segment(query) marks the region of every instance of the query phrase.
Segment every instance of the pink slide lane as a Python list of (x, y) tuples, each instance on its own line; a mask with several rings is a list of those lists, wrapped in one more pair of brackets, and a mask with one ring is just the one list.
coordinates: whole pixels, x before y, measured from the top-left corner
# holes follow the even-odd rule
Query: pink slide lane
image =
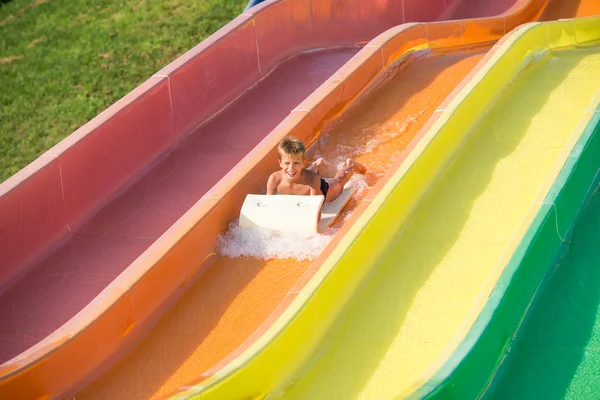
[[(311, 93), (379, 33), (404, 22), (493, 16), (515, 7), (516, 0), (377, 0), (273, 0), (252, 8), (162, 70), (0, 186), (0, 395), (6, 382), (14, 389), (27, 387), (33, 397), (42, 393), (59, 394), (89, 381), (111, 365), (146, 333), (186, 289), (185, 283), (195, 276), (205, 259), (199, 259), (194, 270), (172, 270), (170, 276), (149, 289), (145, 297), (129, 296), (134, 316), (118, 327), (114, 319), (103, 317), (130, 290), (172, 233), (168, 230), (197, 203), (212, 199), (207, 193)], [(95, 331), (90, 327), (92, 319), (104, 321)], [(98, 339), (110, 344), (100, 348), (93, 345)], [(85, 357), (72, 357), (86, 350)], [(51, 364), (60, 355), (62, 361)]]

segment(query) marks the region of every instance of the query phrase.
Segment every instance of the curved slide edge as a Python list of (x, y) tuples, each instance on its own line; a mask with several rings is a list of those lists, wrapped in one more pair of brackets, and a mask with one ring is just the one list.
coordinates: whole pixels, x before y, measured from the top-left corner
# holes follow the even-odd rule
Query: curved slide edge
[[(227, 365), (221, 366), (203, 381), (189, 387), (187, 391), (179, 393), (175, 398), (190, 398), (198, 395), (208, 398), (246, 398), (285, 393), (287, 384), (293, 384), (289, 377), (315, 348), (315, 344), (323, 338), (343, 306), (361, 284), (385, 251), (386, 244), (418, 207), (419, 201), (452, 159), (455, 151), (461, 147), (478, 116), (492, 104), (496, 96), (501, 93), (536, 54), (547, 46), (545, 25), (527, 25), (519, 29), (494, 47), (471, 74), (439, 109), (407, 150), (404, 161), (393, 167), (398, 169), (369, 201), (358, 220), (348, 228), (348, 232), (323, 264), (272, 325), (245, 351)], [(557, 44), (550, 36), (552, 48)], [(508, 56), (501, 57), (510, 49)]]
[[(599, 168), (597, 155), (600, 150), (600, 90), (590, 104), (581, 120), (576, 132), (583, 132), (566, 159), (558, 160), (555, 169), (561, 168), (546, 197), (531, 206), (529, 213), (534, 217), (503, 271), (485, 305), (470, 329), (461, 339), (460, 345), (445, 363), (432, 374), (431, 378), (412, 393), (404, 393), (410, 398), (477, 398), (482, 395), (493, 378), (538, 291), (548, 277), (563, 246), (570, 241), (573, 226), (582, 205), (588, 202), (597, 181)], [(591, 41), (600, 41), (599, 18), (552, 23), (549, 28), (563, 29), (566, 24), (573, 24), (575, 30)], [(584, 26), (593, 26), (596, 33), (586, 30)]]
[[(504, 17), (448, 23), (419, 24), (398, 28), (394, 37), (385, 36), (372, 43), (335, 75), (313, 96), (301, 105), (249, 154), (218, 184), (198, 202), (149, 249), (79, 314), (53, 334), (25, 353), (3, 365), (0, 370), (2, 382), (0, 393), (60, 393), (107, 361), (107, 357), (115, 357), (142, 336), (159, 314), (169, 308), (178, 294), (183, 292), (200, 270), (211, 263), (216, 236), (238, 212), (245, 194), (265, 185), (260, 181), (274, 166), (274, 150), (278, 141), (284, 136), (291, 133), (310, 141), (325, 121), (346, 105), (390, 62), (408, 50), (421, 46), (438, 47), (474, 44), (495, 41), (505, 33), (505, 29), (529, 20), (539, 14), (543, 1), (531, 0), (522, 4), (515, 12)], [(67, 151), (88, 136), (111, 128), (105, 123), (116, 116), (131, 118), (130, 103), (135, 105), (146, 92), (143, 86), (109, 109), (51, 151)], [(189, 60), (199, 61), (203, 51), (219, 44), (227, 46), (226, 34), (220, 33), (218, 37), (201, 44), (155, 76), (164, 92), (174, 97), (172, 71), (190, 71)], [(57, 177), (61, 176), (64, 165), (55, 158), (51, 161), (56, 167)], [(247, 16), (242, 16), (232, 27), (248, 26)], [(189, 123), (180, 121), (180, 129), (185, 130)], [(61, 366), (69, 364), (68, 375)], [(33, 375), (37, 377), (35, 386), (31, 384)], [(152, 80), (148, 85), (153, 89), (156, 83)], [(167, 118), (168, 123), (178, 126), (173, 120)], [(171, 96), (171, 106), (177, 102)], [(283, 2), (274, 3), (283, 7)]]

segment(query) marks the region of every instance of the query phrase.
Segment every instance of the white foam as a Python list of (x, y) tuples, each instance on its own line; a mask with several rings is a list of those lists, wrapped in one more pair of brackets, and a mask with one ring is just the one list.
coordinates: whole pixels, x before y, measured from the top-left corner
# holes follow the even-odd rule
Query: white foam
[(250, 229), (243, 229), (238, 226), (238, 221), (237, 219), (229, 225), (229, 229), (217, 238), (216, 248), (218, 253), (222, 255), (234, 258), (246, 256), (254, 257), (266, 260), (276, 258), (293, 258), (300, 261), (305, 260), (311, 260), (317, 257), (327, 245), (331, 241), (333, 232), (326, 232), (332, 234), (322, 234), (304, 235), (292, 233), (282, 233), (274, 232), (264, 228), (257, 227)]

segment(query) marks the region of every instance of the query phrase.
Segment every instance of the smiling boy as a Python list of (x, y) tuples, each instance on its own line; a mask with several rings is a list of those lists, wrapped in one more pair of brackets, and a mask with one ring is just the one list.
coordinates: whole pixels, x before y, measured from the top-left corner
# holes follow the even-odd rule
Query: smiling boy
[(367, 171), (365, 166), (350, 159), (346, 160), (342, 169), (338, 170), (334, 177), (327, 181), (319, 176), (318, 169), (323, 162), (322, 157), (307, 167), (306, 150), (303, 142), (294, 137), (286, 137), (278, 144), (278, 156), (281, 169), (271, 174), (267, 184), (267, 195), (281, 194), (302, 195), (324, 195), (326, 201), (332, 201), (339, 196), (344, 186), (355, 172), (363, 174)]

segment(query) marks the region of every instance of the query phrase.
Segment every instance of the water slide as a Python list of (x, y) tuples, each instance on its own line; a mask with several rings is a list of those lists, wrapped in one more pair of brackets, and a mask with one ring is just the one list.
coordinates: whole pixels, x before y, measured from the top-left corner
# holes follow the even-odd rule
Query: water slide
[[(515, 318), (515, 313), (501, 309), (497, 313), (488, 311), (499, 304), (512, 306), (523, 297), (518, 277), (540, 284), (527, 268), (515, 276), (515, 258), (526, 253), (534, 260), (540, 255), (522, 250), (522, 241), (534, 236), (527, 229), (539, 222), (538, 213), (555, 209), (565, 219), (545, 224), (560, 244), (556, 226), (569, 226), (573, 213), (561, 214), (558, 202), (545, 202), (563, 167), (596, 153), (581, 144), (600, 99), (600, 71), (595, 67), (600, 61), (600, 18), (590, 18), (524, 26), (496, 45), (456, 92), (438, 108), (422, 137), (377, 194), (362, 201), (369, 204), (326, 261), (276, 321), (256, 342), (219, 372), (180, 392), (178, 399), (200, 394), (204, 398), (253, 398), (267, 395), (271, 398), (388, 398), (405, 397), (474, 398), (481, 394), (494, 371), (487, 364), (498, 361), (500, 352), (510, 336), (502, 318)], [(364, 108), (340, 119), (368, 120), (374, 89), (365, 95)], [(380, 90), (383, 94), (391, 84), (386, 81)], [(585, 193), (592, 178), (582, 185)], [(425, 70), (416, 61), (415, 71)], [(497, 296), (500, 290), (513, 296)]]
[[(191, 304), (195, 311), (180, 319), (174, 332), (159, 325), (144, 343), (160, 338), (178, 346), (163, 359), (142, 360), (162, 367), (147, 389), (156, 394), (179, 387), (178, 383), (201, 375), (248, 342), (277, 307), (283, 308), (293, 288), (317, 262), (241, 260), (221, 258), (213, 252), (217, 236), (236, 215), (245, 193), (261, 190), (267, 171), (274, 169), (273, 148), (282, 135), (300, 127), (316, 133), (389, 63), (416, 45), (433, 48), (495, 41), (513, 27), (537, 17), (544, 1), (489, 2), (431, 0), (426, 3), (408, 0), (380, 1), (373, 5), (354, 1), (328, 3), (281, 0), (254, 7), (168, 66), (0, 186), (0, 251), (2, 255), (0, 313), (0, 395), (29, 398), (67, 394), (98, 376), (140, 341), (167, 311), (174, 320)], [(379, 33), (402, 22), (497, 16), (499, 17), (446, 24), (421, 24), (392, 46), (374, 44), (335, 75), (335, 71)], [(333, 250), (343, 234), (336, 234), (321, 261)], [(193, 302), (174, 304), (187, 291)], [(309, 103), (301, 102), (325, 81)]]
[[(176, 74), (194, 69), (188, 63), (196, 58), (188, 54), (177, 67), (169, 66), (176, 72), (172, 75), (159, 73), (154, 77), (162, 83), (161, 89), (149, 83), (150, 99), (145, 102), (138, 99), (139, 93), (134, 93), (74, 135), (71, 143), (62, 143), (37, 161), (43, 167), (40, 177), (35, 164), (8, 183), (6, 194), (20, 190), (26, 193), (39, 190), (30, 180), (40, 179), (48, 186), (41, 189), (59, 192), (51, 184), (58, 167), (62, 193), (68, 188), (84, 203), (79, 210), (67, 194), (59, 193), (54, 197), (64, 197), (62, 207), (59, 201), (28, 204), (21, 199), (20, 203), (13, 198), (2, 198), (10, 205), (12, 201), (20, 206), (42, 207), (42, 217), (62, 217), (60, 212), (53, 215), (52, 211), (68, 210), (67, 227), (73, 238), (66, 238), (53, 231), (59, 242), (69, 241), (57, 250), (45, 243), (16, 255), (22, 258), (34, 258), (33, 250), (41, 252), (52, 262), (41, 261), (38, 265), (50, 265), (45, 269), (36, 265), (16, 285), (21, 284), (21, 288), (13, 290), (14, 284), (5, 293), (17, 293), (20, 298), (34, 298), (32, 307), (28, 313), (21, 313), (22, 321), (16, 319), (14, 310), (22, 310), (12, 303), (6, 309), (10, 321), (25, 324), (5, 330), (6, 334), (19, 334), (17, 340), (12, 339), (12, 351), (17, 352), (19, 346), (32, 346), (5, 364), (2, 372), (7, 378), (6, 390), (18, 388), (20, 394), (33, 397), (38, 393), (58, 393), (73, 382), (96, 374), (112, 362), (106, 357), (124, 350), (136, 341), (153, 322), (173, 304), (179, 294), (191, 287), (189, 294), (159, 324), (141, 346), (113, 372), (102, 378), (95, 385), (98, 392), (93, 387), (84, 392), (85, 398), (117, 386), (126, 391), (121, 393), (129, 398), (163, 394), (180, 386), (182, 382), (200, 376), (211, 377), (210, 367), (217, 371), (219, 364), (224, 365), (238, 354), (259, 337), (261, 332), (255, 328), (269, 326), (274, 320), (278, 310), (285, 310), (299, 293), (301, 289), (316, 272), (342, 238), (355, 233), (350, 231), (352, 224), (373, 200), (378, 189), (386, 182), (385, 176), (386, 168), (394, 169), (416, 143), (407, 132), (414, 136), (425, 123), (445, 97), (469, 71), (484, 52), (480, 47), (504, 35), (506, 27), (510, 28), (535, 17), (541, 7), (541, 3), (530, 2), (517, 5), (502, 18), (445, 24), (430, 24), (398, 29), (401, 34), (394, 44), (390, 38), (381, 46), (370, 42), (368, 51), (362, 53), (347, 66), (348, 75), (338, 74), (328, 81), (330, 85), (313, 97), (313, 104), (303, 103), (274, 132), (279, 134), (272, 134), (244, 158), (240, 164), (256, 166), (256, 178), (249, 176), (244, 168), (231, 172), (216, 186), (210, 189), (210, 182), (202, 182), (203, 177), (212, 173), (224, 175), (226, 170), (213, 171), (227, 162), (223, 160), (237, 149), (244, 156), (252, 145), (251, 140), (253, 123), (258, 127), (255, 132), (267, 125), (263, 135), (268, 133), (268, 117), (242, 119), (244, 110), (262, 109), (264, 102), (283, 103), (281, 93), (275, 93), (275, 86), (280, 91), (299, 71), (304, 76), (325, 70), (331, 74), (342, 62), (335, 65), (336, 51), (346, 54), (341, 59), (352, 56), (358, 49), (340, 49), (300, 54), (278, 67), (256, 86), (219, 114), (196, 129), (195, 123), (189, 122), (190, 116), (184, 113), (196, 112), (187, 103), (195, 103), (201, 109), (206, 105), (206, 99), (176, 99), (177, 90), (186, 90), (191, 83), (182, 78), (177, 84)], [(314, 262), (235, 260), (217, 257), (211, 250), (216, 235), (231, 218), (239, 204), (241, 195), (249, 190), (256, 190), (266, 171), (273, 169), (272, 162), (266, 161), (267, 155), (272, 158), (273, 145), (283, 132), (289, 132), (290, 128), (304, 131), (310, 141), (315, 142), (313, 147), (323, 155), (334, 154), (333, 147), (311, 137), (331, 115), (369, 82), (371, 77), (408, 50), (415, 54), (416, 62), (398, 68), (408, 70), (403, 82), (395, 86), (409, 87), (407, 91), (393, 96), (404, 96), (407, 114), (395, 114), (393, 109), (372, 117), (380, 122), (394, 122), (402, 134), (395, 137), (392, 125), (381, 124), (384, 141), (396, 141), (395, 147), (381, 146), (381, 150), (363, 156), (372, 157), (371, 164), (382, 168), (367, 178), (375, 188), (365, 195), (362, 203), (355, 211), (356, 217), (341, 228), (326, 251)], [(113, 131), (115, 126), (137, 127), (136, 121), (126, 121), (136, 116), (136, 105), (142, 103), (150, 110), (152, 115), (157, 114), (165, 105), (165, 90), (169, 95), (170, 105), (173, 109), (170, 120), (176, 133), (180, 129), (183, 138), (170, 150), (160, 153), (162, 159), (155, 160), (151, 143), (146, 143), (148, 152), (144, 155), (152, 166), (135, 165), (141, 160), (120, 160), (118, 156), (113, 159), (124, 164), (116, 167), (129, 168), (127, 180), (119, 175), (118, 189), (105, 187), (116, 183), (101, 174), (98, 182), (82, 181), (90, 186), (98, 185), (111, 192), (109, 200), (103, 200), (104, 204), (86, 204), (85, 197), (90, 196), (89, 189), (77, 191), (76, 178), (85, 179), (85, 171), (78, 170), (80, 165), (98, 160), (88, 160), (75, 153), (74, 147), (92, 148), (96, 151), (114, 151), (113, 146), (107, 145), (105, 149), (93, 142), (95, 130)], [(70, 301), (61, 296), (73, 296), (68, 287), (77, 286), (78, 290), (84, 285), (87, 298), (79, 299), (79, 308), (84, 307), (82, 312), (75, 308), (76, 315), (67, 309)], [(184, 268), (183, 279), (172, 278), (158, 272), (156, 266), (161, 264), (172, 273), (174, 266)], [(45, 324), (40, 324), (40, 316), (70, 321), (53, 332), (52, 323), (42, 319)], [(164, 130), (169, 124), (146, 120), (143, 130)], [(105, 266), (98, 257), (108, 257), (106, 263), (117, 266), (111, 270), (93, 270), (94, 266)], [(456, 5), (448, 16), (459, 15), (470, 9)], [(269, 91), (266, 83), (272, 76), (276, 77), (270, 93), (277, 98), (269, 100)], [(386, 154), (397, 156), (396, 162), (389, 165), (383, 163)], [(69, 377), (64, 379), (65, 371), (55, 367), (68, 361)], [(94, 348), (89, 341), (107, 344), (114, 348)], [(340, 135), (327, 131), (328, 139), (341, 141)], [(33, 371), (37, 368), (34, 386), (26, 371)], [(223, 41), (215, 40), (200, 49), (215, 47)], [(128, 263), (124, 274), (118, 267), (119, 262), (131, 263), (132, 269)], [(235, 133), (242, 124), (245, 136), (236, 138)], [(326, 71), (323, 76), (310, 83), (316, 86), (328, 76)], [(285, 75), (285, 67), (297, 61), (298, 65), (288, 71), (289, 75)], [(413, 51), (420, 46), (420, 50), (428, 47), (431, 53), (423, 54)], [(418, 68), (421, 61), (428, 65), (422, 75)], [(62, 263), (67, 267), (63, 270), (52, 270), (53, 266)], [(212, 142), (207, 138), (208, 134), (197, 136), (204, 130), (214, 135)], [(140, 376), (138, 383), (132, 382), (131, 371)], [(68, 173), (66, 168), (76, 164), (78, 168)], [(322, 66), (329, 62), (335, 64), (328, 70)], [(218, 152), (219, 145), (225, 145), (227, 151)], [(113, 286), (111, 280), (118, 275), (119, 282)], [(100, 291), (100, 295), (88, 304), (90, 298)], [(300, 86), (307, 84), (305, 79), (295, 83)], [(256, 111), (249, 111), (247, 117), (256, 116)], [(195, 196), (185, 197), (196, 190), (200, 193)], [(52, 309), (52, 304), (60, 304), (60, 309)], [(114, 171), (105, 171), (106, 175), (118, 174)], [(199, 221), (208, 221), (199, 229)], [(197, 170), (209, 173), (198, 176)], [(86, 213), (95, 215), (90, 219), (85, 217)], [(413, 94), (422, 92), (423, 96), (419, 98)], [(34, 271), (45, 271), (36, 277)], [(97, 198), (93, 198), (91, 202), (103, 202)], [(155, 263), (148, 269), (148, 260)], [(359, 129), (353, 133), (358, 140)], [(22, 220), (17, 219), (15, 224), (23, 224)], [(143, 371), (145, 365), (150, 365), (149, 370)], [(33, 324), (33, 329), (27, 327), (26, 323)], [(385, 98), (385, 94), (371, 95)], [(107, 363), (101, 368), (96, 367), (101, 363)], [(56, 155), (68, 154), (62, 159)], [(49, 285), (53, 279), (60, 282)], [(48, 339), (48, 333), (57, 335)], [(444, 54), (452, 49), (453, 55)], [(459, 71), (445, 74), (446, 70)], [(207, 55), (200, 52), (199, 59)], [(393, 115), (397, 120), (386, 119)], [(114, 314), (107, 318), (107, 311)], [(351, 128), (353, 124), (347, 122), (347, 127)], [(377, 145), (381, 140), (373, 138)], [(187, 92), (183, 97), (194, 95)], [(73, 365), (83, 367), (75, 370)], [(430, 102), (426, 107), (422, 107), (425, 102)], [(86, 327), (78, 332), (77, 327)], [(297, 66), (304, 64), (305, 70)], [(229, 86), (230, 93), (236, 91)], [(276, 117), (270, 123), (278, 122)], [(91, 269), (92, 274), (84, 276)], [(124, 152), (131, 150), (125, 146)], [(133, 317), (130, 308), (135, 310)], [(39, 240), (48, 241), (48, 237)], [(206, 225), (210, 227), (207, 234)], [(46, 246), (43, 251), (38, 248)], [(140, 284), (143, 279), (149, 280)], [(191, 129), (193, 134), (187, 135)]]

